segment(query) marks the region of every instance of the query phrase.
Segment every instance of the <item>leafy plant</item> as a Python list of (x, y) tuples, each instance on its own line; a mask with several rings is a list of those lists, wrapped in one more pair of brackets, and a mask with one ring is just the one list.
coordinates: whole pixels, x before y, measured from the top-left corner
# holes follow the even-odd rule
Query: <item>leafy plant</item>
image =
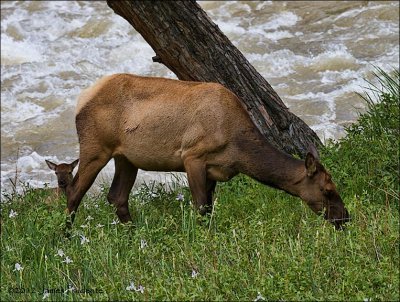
[(400, 120), (399, 110), (400, 106), (399, 95), (399, 71), (395, 70), (391, 75), (378, 68), (375, 74), (378, 84), (371, 83), (365, 94), (359, 96), (365, 100), (367, 107), (367, 111), (359, 116), (358, 121), (346, 128), (346, 136), (338, 142), (331, 142), (325, 150), (324, 157), (327, 163), (336, 176), (336, 180), (344, 190), (350, 190), (348, 194), (360, 196), (367, 193), (370, 202), (394, 206), (398, 211), (399, 203), (399, 156)]

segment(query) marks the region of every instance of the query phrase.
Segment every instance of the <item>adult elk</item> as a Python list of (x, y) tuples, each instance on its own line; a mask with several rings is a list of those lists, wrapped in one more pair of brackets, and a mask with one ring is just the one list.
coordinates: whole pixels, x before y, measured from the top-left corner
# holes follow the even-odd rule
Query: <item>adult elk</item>
[(76, 124), (80, 147), (80, 165), (71, 185), (67, 187), (68, 212), (72, 215), (68, 227), (73, 220), (80, 202), (100, 171), (112, 157), (115, 162), (115, 173), (107, 199), (116, 206), (116, 212), (121, 222), (131, 221), (128, 205), (128, 197), (135, 180), (138, 169), (158, 171), (186, 171), (194, 205), (202, 215), (206, 213), (212, 204), (212, 197), (217, 181), (227, 181), (239, 173), (245, 174), (265, 184), (285, 191), (302, 199), (315, 213), (324, 213), (325, 217), (338, 228), (350, 218), (329, 174), (319, 161), (315, 147), (311, 147), (304, 161), (292, 157), (278, 150), (267, 141), (255, 126), (235, 95), (220, 84), (182, 81), (160, 78), (143, 77), (127, 74), (116, 74), (102, 78), (80, 95), (76, 111)]
[(66, 194), (66, 187), (72, 183), (73, 177), (72, 173), (79, 161), (79, 158), (71, 163), (64, 163), (58, 164), (58, 165), (48, 160), (45, 160), (49, 168), (55, 172), (57, 178), (58, 186), (56, 189), (56, 194), (59, 196), (60, 193)]

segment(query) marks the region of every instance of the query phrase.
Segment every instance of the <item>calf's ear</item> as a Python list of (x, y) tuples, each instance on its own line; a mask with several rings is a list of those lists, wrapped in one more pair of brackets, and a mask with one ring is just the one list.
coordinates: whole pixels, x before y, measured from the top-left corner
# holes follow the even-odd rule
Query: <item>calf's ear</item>
[(56, 167), (57, 165), (48, 160), (45, 160), (46, 163), (50, 169), (55, 171), (56, 169)]
[(77, 159), (71, 163), (72, 169), (73, 170), (75, 168), (79, 161), (79, 159)]

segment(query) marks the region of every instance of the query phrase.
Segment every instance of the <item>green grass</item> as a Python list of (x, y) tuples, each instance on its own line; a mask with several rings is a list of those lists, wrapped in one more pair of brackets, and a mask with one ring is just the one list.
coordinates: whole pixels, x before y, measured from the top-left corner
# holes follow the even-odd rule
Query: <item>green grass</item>
[[(320, 300), (399, 301), (399, 235), (398, 154), (399, 136), (398, 85), (394, 91), (388, 94), (378, 93), (381, 102), (377, 105), (370, 103), (368, 112), (360, 117), (359, 123), (349, 127), (347, 137), (337, 143), (330, 143), (323, 152), (325, 165), (330, 169), (353, 219), (345, 231), (335, 231), (333, 226), (314, 214), (296, 198), (282, 192), (266, 187), (244, 176), (240, 176), (217, 187), (215, 208), (212, 217), (198, 217), (189, 205), (190, 195), (188, 189), (178, 187), (168, 192), (160, 186), (144, 186), (130, 198), (130, 209), (134, 219), (134, 225), (112, 224), (117, 217), (105, 198), (107, 190), (95, 197), (85, 198), (78, 212), (70, 240), (65, 239), (63, 232), (65, 220), (65, 198), (46, 204), (47, 193), (27, 188), (25, 196), (15, 195), (2, 204), (1, 251), (1, 301), (103, 300), (255, 300), (259, 294), (266, 300)], [(175, 198), (181, 192), (186, 199), (182, 202)], [(23, 270), (15, 271), (15, 263), (22, 265)], [(11, 210), (18, 212), (15, 217), (9, 218)], [(132, 282), (137, 290), (127, 290)], [(67, 255), (74, 262), (64, 263)], [(51, 294), (43, 299), (46, 288)], [(398, 80), (398, 72), (390, 79)], [(64, 252), (64, 256), (57, 255), (60, 249)], [(90, 241), (85, 244), (82, 235)], [(73, 286), (75, 291), (65, 291)]]
[(399, 211), (399, 147), (400, 128), (399, 111), (400, 107), (399, 100), (399, 71), (394, 71), (392, 76), (388, 74), (378, 68), (375, 76), (378, 81), (377, 85), (371, 84), (364, 95), (360, 95), (365, 101), (367, 105), (367, 112), (361, 115), (356, 123), (346, 129), (347, 136), (336, 143), (330, 142), (323, 155), (325, 162), (334, 173), (337, 184), (349, 195), (356, 195), (360, 196), (364, 194), (368, 202), (385, 204), (394, 210)]

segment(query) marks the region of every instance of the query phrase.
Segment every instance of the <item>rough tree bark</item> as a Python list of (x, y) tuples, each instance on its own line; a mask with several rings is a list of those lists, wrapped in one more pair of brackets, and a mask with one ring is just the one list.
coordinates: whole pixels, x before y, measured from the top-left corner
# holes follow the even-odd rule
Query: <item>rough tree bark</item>
[(194, 0), (186, 1), (137, 1), (127, 0), (121, 1), (107, 0), (108, 5), (119, 15), (126, 19), (143, 37), (153, 49), (157, 55), (152, 60), (163, 64), (176, 74), (180, 80), (212, 82), (219, 82), (236, 94), (241, 100), (253, 121), (269, 142), (290, 154), (304, 155), (310, 143), (321, 145), (320, 140), (313, 130), (299, 118), (290, 112), (277, 94), (269, 84), (255, 69), (241, 53), (220, 30), (217, 26)]

